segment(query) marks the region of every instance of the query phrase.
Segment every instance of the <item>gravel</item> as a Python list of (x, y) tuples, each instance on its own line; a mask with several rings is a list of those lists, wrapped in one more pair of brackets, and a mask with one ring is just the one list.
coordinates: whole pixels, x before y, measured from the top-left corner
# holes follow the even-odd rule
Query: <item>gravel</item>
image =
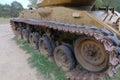
[(43, 80), (42, 77), (43, 76), (38, 76), (37, 73), (36, 69), (31, 68), (27, 61), (28, 57), (30, 56), (29, 54), (25, 54), (25, 52), (21, 49), (19, 47), (13, 39), (14, 38), (14, 34), (13, 34), (9, 24), (0, 24), (0, 80)]

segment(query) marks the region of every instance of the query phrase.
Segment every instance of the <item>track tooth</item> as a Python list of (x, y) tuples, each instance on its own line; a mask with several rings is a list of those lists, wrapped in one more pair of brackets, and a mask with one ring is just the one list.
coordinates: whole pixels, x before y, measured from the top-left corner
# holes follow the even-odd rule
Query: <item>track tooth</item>
[(77, 28), (76, 32), (79, 33), (79, 29)]
[(88, 30), (84, 30), (84, 34), (87, 35), (89, 34)]
[(63, 27), (59, 26), (58, 29), (58, 30), (62, 31), (60, 30), (63, 30)]
[(120, 68), (120, 63), (114, 68), (117, 70)]
[(67, 73), (66, 74), (67, 80), (72, 80), (70, 78), (72, 77), (70, 72), (69, 72)]
[(67, 31), (69, 31), (69, 27), (66, 27)]
[(75, 75), (75, 80), (85, 80), (85, 73), (84, 72), (79, 72), (81, 73), (77, 73), (76, 77)]
[(67, 29), (69, 30), (67, 31), (72, 32), (72, 29), (70, 28)]
[(49, 26), (49, 24), (45, 24), (45, 27)]
[(114, 67), (113, 66), (109, 67), (109, 68), (107, 72), (107, 74), (111, 77), (115, 75), (116, 71)]
[(118, 73), (117, 72), (117, 71), (114, 67), (113, 70), (114, 74)]
[(110, 77), (115, 75), (116, 73), (116, 72), (120, 66), (119, 65), (120, 60), (117, 58), (117, 55), (115, 51), (114, 51), (112, 52), (111, 52), (109, 60), (110, 66), (107, 72), (108, 72), (108, 74)]
[(50, 25), (49, 28), (52, 28), (52, 25)]
[(49, 28), (52, 28), (53, 26), (53, 24), (49, 25)]
[(65, 33), (65, 29), (67, 28), (64, 27), (62, 28)]
[(75, 30), (77, 29), (73, 28), (72, 31), (72, 33), (75, 33)]
[(79, 33), (82, 34), (83, 34), (83, 30), (81, 29), (79, 29)]
[(110, 60), (109, 60), (112, 65), (114, 66), (118, 64), (120, 60), (115, 56), (114, 55), (110, 55)]
[(114, 76), (113, 67), (112, 65), (111, 68), (110, 66), (107, 72), (107, 73), (110, 77)]
[(101, 39), (100, 42), (103, 43), (104, 41), (105, 40)]
[(61, 26), (63, 27), (62, 29), (64, 32), (65, 27)]
[(111, 64), (115, 66), (116, 65), (119, 63), (119, 59), (115, 57), (111, 59), (110, 62)]
[(92, 80), (94, 77), (95, 76), (90, 73), (86, 73), (84, 76), (83, 80)]
[(52, 27), (56, 30), (58, 28), (55, 26)]
[(111, 46), (112, 44), (113, 43), (109, 42), (109, 40), (105, 38), (104, 37), (105, 43), (106, 43)]
[(68, 31), (68, 27), (67, 27), (63, 29), (65, 30), (64, 31), (68, 32), (66, 31)]
[(60, 26), (63, 31), (64, 31), (64, 27), (62, 26)]
[(91, 30), (89, 33), (90, 36), (93, 36), (94, 34), (93, 30), (92, 32)]
[(61, 30), (61, 26), (60, 28), (58, 25), (57, 30)]
[(104, 43), (105, 50), (110, 51), (111, 49), (111, 47), (106, 43)]
[(100, 34), (95, 32), (94, 32), (94, 35), (95, 39), (100, 41), (105, 37)]

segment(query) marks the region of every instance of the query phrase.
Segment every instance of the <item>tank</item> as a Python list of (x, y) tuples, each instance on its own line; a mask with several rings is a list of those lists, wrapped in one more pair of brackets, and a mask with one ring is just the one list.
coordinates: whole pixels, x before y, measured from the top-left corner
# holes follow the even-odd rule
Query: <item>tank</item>
[(18, 18), (13, 18), (10, 20), (13, 31), (16, 36), (17, 39), (23, 39), (27, 41), (31, 46), (40, 51), (40, 53), (44, 55), (46, 58), (54, 60), (56, 65), (60, 67), (63, 71), (65, 71), (67, 79), (70, 80), (105, 80), (106, 75), (111, 76), (109, 77), (114, 76), (119, 66), (120, 61), (119, 57), (120, 57), (120, 25), (120, 15), (114, 8), (108, 7), (97, 8), (93, 4), (95, 0), (41, 0), (43, 1), (38, 1), (37, 6), (38, 4), (38, 9), (25, 10), (21, 12)]

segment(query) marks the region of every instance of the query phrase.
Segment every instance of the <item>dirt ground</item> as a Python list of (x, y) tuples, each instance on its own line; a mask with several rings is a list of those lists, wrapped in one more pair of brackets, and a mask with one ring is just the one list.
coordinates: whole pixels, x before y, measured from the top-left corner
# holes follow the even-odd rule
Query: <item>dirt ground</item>
[(11, 29), (9, 24), (0, 24), (0, 80), (42, 80), (42, 77), (38, 76), (40, 77), (38, 78), (36, 70), (30, 67), (30, 66), (27, 62), (28, 57), (30, 56), (29, 54), (25, 54), (25, 52), (21, 49), (19, 47), (15, 42), (13, 39), (14, 36)]

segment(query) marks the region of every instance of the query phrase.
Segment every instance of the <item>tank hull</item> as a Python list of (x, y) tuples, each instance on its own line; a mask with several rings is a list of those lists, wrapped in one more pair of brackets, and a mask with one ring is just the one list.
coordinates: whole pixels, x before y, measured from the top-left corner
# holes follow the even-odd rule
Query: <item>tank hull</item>
[(62, 5), (71, 6), (69, 5), (76, 6), (88, 6), (92, 5), (95, 0), (44, 0), (41, 2), (42, 1), (38, 1), (38, 5), (37, 3), (38, 7), (45, 6), (51, 6), (58, 5)]
[[(118, 29), (119, 28), (115, 28), (118, 26), (113, 26), (113, 22), (116, 22), (111, 20), (112, 21), (107, 20), (111, 23), (108, 23), (111, 25), (106, 24), (109, 22), (103, 22), (104, 17), (106, 17), (107, 13), (104, 11), (89, 11), (81, 10), (84, 8), (79, 7), (81, 8), (75, 7), (77, 8), (73, 7), (74, 8), (68, 7), (43, 7), (45, 8), (40, 8), (36, 10), (26, 10), (22, 12), (21, 13), (19, 16), (19, 18), (31, 19), (40, 20), (54, 21), (71, 24), (79, 25), (88, 26), (96, 26), (100, 28), (100, 29), (105, 28), (111, 31), (112, 32), (116, 33), (119, 36), (120, 35)], [(77, 13), (77, 17), (76, 15)], [(102, 14), (99, 14), (100, 13)]]
[[(61, 69), (65, 71), (69, 71), (69, 74), (66, 73), (69, 80), (74, 80), (72, 79), (79, 80), (83, 80), (83, 78), (86, 78), (90, 80), (93, 80), (93, 76), (94, 80), (98, 79), (100, 79), (104, 80), (104, 75), (106, 75), (113, 76), (117, 69), (119, 61), (120, 47), (119, 32), (114, 28), (102, 21), (103, 18), (104, 20), (103, 13), (106, 11), (100, 11), (103, 12), (102, 14), (97, 14), (96, 16), (95, 12), (82, 10), (79, 8), (58, 7), (53, 6), (51, 7), (46, 7), (40, 8), (36, 10), (26, 10), (22, 12), (18, 18), (15, 18), (11, 19), (11, 26), (16, 36), (16, 38), (18, 34), (22, 40), (25, 35), (26, 35), (26, 40), (30, 43), (32, 47), (34, 47), (39, 50), (42, 54), (48, 58), (54, 58), (54, 60), (59, 67), (61, 67)], [(80, 76), (84, 74), (86, 76)], [(90, 75), (93, 75), (92, 79)], [(105, 15), (108, 13), (104, 14)], [(103, 78), (100, 77), (102, 76)]]

